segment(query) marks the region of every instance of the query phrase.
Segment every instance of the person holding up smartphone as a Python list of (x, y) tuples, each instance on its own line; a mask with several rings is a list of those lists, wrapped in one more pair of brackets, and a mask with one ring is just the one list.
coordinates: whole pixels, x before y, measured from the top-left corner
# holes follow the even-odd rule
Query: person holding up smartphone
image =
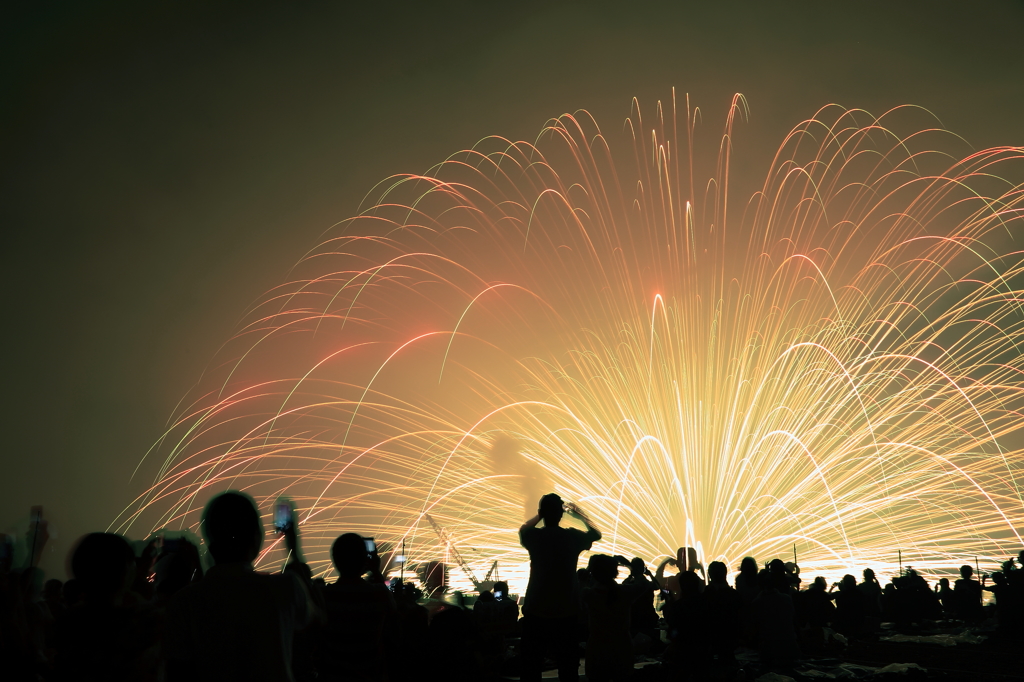
[(288, 498), (280, 497), (275, 504), (274, 523), (276, 532), (284, 536), (288, 557), (286, 564), (286, 571), (291, 565), (305, 564), (300, 549), (295, 510), (292, 502)]
[(397, 609), (393, 595), (386, 585), (380, 571), (381, 561), (375, 540), (350, 532), (338, 537), (331, 546), (332, 561), (338, 577), (335, 582), (326, 586), (323, 591), (327, 614), (327, 635), (323, 640), (318, 668), (322, 677), (328, 680), (355, 680), (374, 681), (386, 679), (388, 662), (384, 655), (384, 644), (397, 638)]
[(293, 520), (283, 525), (291, 552), (289, 567), (283, 574), (263, 574), (254, 571), (253, 562), (259, 554), (264, 538), (263, 525), (255, 503), (249, 495), (236, 491), (227, 491), (210, 499), (202, 516), (202, 531), (215, 565), (198, 581), (178, 591), (170, 600), (167, 609), (164, 646), (167, 682), (181, 680), (267, 679), (292, 680), (292, 649), (295, 631), (304, 627), (318, 615), (307, 584), (301, 577), (309, 571), (299, 560), (297, 537)]

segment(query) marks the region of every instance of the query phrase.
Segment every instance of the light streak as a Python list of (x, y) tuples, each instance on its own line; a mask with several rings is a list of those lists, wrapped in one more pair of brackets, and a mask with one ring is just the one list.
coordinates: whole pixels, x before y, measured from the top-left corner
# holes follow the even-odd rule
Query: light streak
[[(729, 193), (734, 121), (747, 110), (741, 96), (733, 100), (711, 178), (700, 178), (696, 108), (678, 112), (673, 106), (649, 128), (636, 105), (624, 128), (635, 153), (618, 155), (585, 111), (551, 120), (533, 144), (491, 137), (420, 175), (397, 176), (380, 183), (366, 209), (334, 228), (248, 316), (148, 455), (164, 460), (155, 480), (111, 527), (131, 533), (163, 526), (196, 527), (207, 496), (230, 486), (251, 492), (268, 515), (278, 495), (292, 496), (301, 514), (304, 551), (316, 574), (330, 573), (328, 548), (338, 533), (352, 531), (406, 546), (412, 560), (440, 559), (445, 550), (423, 517), (428, 513), (446, 527), (471, 566), (482, 573), (496, 559), (515, 590), (523, 587), (525, 555), (515, 533), (523, 519), (522, 472), (586, 508), (606, 537), (595, 549), (656, 559), (687, 543), (736, 569), (741, 556), (786, 557), (795, 541), (805, 575), (895, 570), (898, 549), (905, 565), (940, 571), (978, 558), (998, 562), (1022, 546), (1024, 257), (1017, 242), (1024, 229), (1024, 149), (1004, 147), (957, 155), (958, 137), (927, 125), (901, 135), (891, 129), (922, 112), (905, 106), (878, 117), (828, 106), (787, 135), (759, 191), (742, 203)], [(490, 447), (502, 436), (517, 440), (522, 454), (496, 462)], [(676, 140), (677, 117), (686, 117), (686, 138)]]

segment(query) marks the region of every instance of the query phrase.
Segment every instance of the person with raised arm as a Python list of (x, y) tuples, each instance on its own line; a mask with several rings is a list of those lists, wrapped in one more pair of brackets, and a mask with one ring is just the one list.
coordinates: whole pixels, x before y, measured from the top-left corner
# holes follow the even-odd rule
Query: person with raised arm
[(292, 647), (295, 632), (320, 615), (313, 602), (304, 576), (308, 576), (308, 569), (301, 561), (295, 524), (283, 529), (291, 560), (283, 574), (256, 573), (252, 564), (259, 554), (264, 538), (263, 526), (256, 505), (249, 495), (236, 491), (227, 491), (212, 498), (205, 507), (202, 520), (203, 534), (215, 563), (200, 580), (178, 591), (168, 603), (164, 645), (167, 682), (179, 680), (236, 680), (290, 682), (294, 679), (292, 667)]
[[(602, 536), (587, 515), (574, 504), (566, 504), (556, 493), (548, 493), (541, 498), (537, 514), (519, 528), (520, 542), (530, 555), (530, 575), (523, 607), (523, 630), (521, 643), (523, 663), (521, 679), (525, 682), (540, 680), (544, 655), (550, 652), (558, 665), (559, 679), (563, 682), (578, 681), (579, 657), (576, 632), (580, 593), (576, 572), (579, 554), (591, 548)], [(587, 530), (559, 526), (564, 512), (581, 521)]]
[(700, 572), (701, 592), (706, 581), (706, 576), (704, 568), (697, 558), (696, 548), (691, 547), (679, 547), (675, 558), (667, 557), (660, 563), (655, 574), (655, 578), (661, 588), (670, 592), (673, 600), (680, 596), (680, 585), (678, 575), (665, 577), (664, 573), (665, 569), (668, 565), (674, 566), (681, 572)]

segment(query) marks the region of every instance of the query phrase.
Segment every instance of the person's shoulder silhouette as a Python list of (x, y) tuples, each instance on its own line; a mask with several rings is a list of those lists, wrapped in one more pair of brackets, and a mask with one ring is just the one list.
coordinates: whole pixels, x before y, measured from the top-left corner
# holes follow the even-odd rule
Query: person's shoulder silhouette
[(167, 660), (167, 680), (292, 680), (291, 660), (294, 631), (307, 623), (314, 611), (306, 588), (294, 572), (272, 575), (256, 573), (252, 568), (263, 542), (263, 527), (256, 507), (249, 495), (229, 490), (213, 498), (205, 508), (202, 521), (203, 533), (215, 564), (200, 581), (182, 589), (169, 601), (165, 634), (165, 653)]

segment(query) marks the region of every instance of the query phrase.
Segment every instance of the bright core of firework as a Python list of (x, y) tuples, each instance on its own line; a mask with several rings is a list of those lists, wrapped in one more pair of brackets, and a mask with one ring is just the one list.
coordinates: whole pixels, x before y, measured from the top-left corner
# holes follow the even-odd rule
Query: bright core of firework
[[(442, 527), (480, 578), (495, 559), (502, 576), (521, 581), (526, 557), (515, 532), (541, 493), (553, 490), (588, 510), (605, 537), (594, 550), (655, 559), (687, 544), (735, 569), (741, 557), (790, 557), (795, 544), (804, 572), (891, 571), (897, 559), (927, 570), (1002, 559), (1020, 547), (1024, 387), (1023, 259), (1016, 241), (1024, 231), (1024, 185), (1024, 149), (1007, 147), (972, 152), (953, 134), (913, 123), (925, 113), (907, 106), (878, 117), (829, 105), (785, 138), (759, 192), (741, 198), (729, 190), (734, 123), (747, 112), (743, 97), (735, 97), (721, 136), (698, 133), (696, 111), (674, 97), (648, 121), (634, 105), (621, 146), (611, 143), (585, 111), (550, 120), (533, 144), (490, 137), (419, 175), (399, 175), (380, 183), (358, 215), (335, 226), (246, 317), (147, 457), (161, 465), (154, 481), (113, 528), (198, 527), (199, 512), (211, 493), (231, 487), (250, 491), (268, 516), (277, 495), (290, 495), (300, 510), (305, 550), (315, 573), (330, 574), (329, 545), (347, 530), (405, 545), (411, 562), (445, 558), (446, 548), (425, 515)], [(712, 162), (701, 161), (700, 140), (712, 142)]]

